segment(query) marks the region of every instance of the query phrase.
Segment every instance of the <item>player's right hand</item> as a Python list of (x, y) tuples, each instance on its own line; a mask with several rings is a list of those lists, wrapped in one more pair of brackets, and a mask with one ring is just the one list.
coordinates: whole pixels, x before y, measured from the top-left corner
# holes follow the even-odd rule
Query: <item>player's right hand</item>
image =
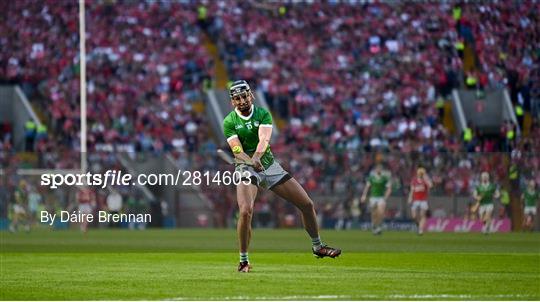
[(264, 171), (264, 167), (261, 162), (260, 158), (256, 157), (254, 157), (252, 158), (253, 164), (254, 169), (258, 172)]

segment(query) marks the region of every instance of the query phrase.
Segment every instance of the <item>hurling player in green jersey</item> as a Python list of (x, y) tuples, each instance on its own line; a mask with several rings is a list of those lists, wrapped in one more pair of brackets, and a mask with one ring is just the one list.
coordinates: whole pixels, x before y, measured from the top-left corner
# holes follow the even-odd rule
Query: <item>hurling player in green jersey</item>
[(378, 235), (382, 233), (381, 225), (384, 218), (385, 209), (386, 205), (386, 201), (391, 193), (391, 181), (389, 173), (385, 172), (381, 164), (377, 164), (374, 169), (369, 175), (360, 202), (365, 203), (368, 192), (370, 192), (369, 207), (371, 212), (372, 230), (373, 234)]
[(30, 232), (30, 218), (28, 212), (28, 183), (24, 180), (20, 180), (19, 184), (16, 188), (14, 194), (14, 202), (12, 206), (11, 219), (12, 220), (9, 229), (12, 232), (16, 232), (20, 224), (24, 224), (25, 231)]
[(533, 231), (535, 223), (535, 218), (537, 211), (537, 205), (540, 200), (540, 191), (536, 190), (536, 183), (532, 178), (528, 183), (526, 188), (521, 197), (523, 204), (524, 213), (523, 222), (523, 228), (526, 230)]
[(251, 268), (248, 257), (248, 251), (251, 235), (251, 223), (255, 199), (259, 188), (271, 190), (279, 196), (295, 205), (301, 212), (304, 226), (312, 241), (312, 251), (315, 256), (335, 258), (341, 254), (341, 250), (327, 246), (321, 241), (313, 202), (300, 184), (287, 172), (281, 166), (275, 159), (271, 151), (269, 144), (272, 132), (272, 118), (269, 112), (263, 108), (253, 106), (254, 97), (247, 81), (240, 80), (233, 83), (230, 88), (231, 105), (235, 108), (225, 118), (223, 122), (224, 133), (228, 143), (236, 159), (248, 164), (237, 164), (236, 170), (242, 172), (243, 180), (237, 187), (237, 200), (239, 208), (239, 216), (237, 228), (240, 256), (239, 272), (248, 272)]
[(494, 209), (494, 200), (500, 197), (500, 193), (496, 185), (490, 182), (490, 175), (486, 172), (481, 173), (481, 179), (480, 183), (473, 192), (473, 196), (476, 202), (477, 203), (473, 206), (475, 212), (478, 208), (479, 215), (483, 223), (482, 232), (486, 234), (490, 232), (493, 209)]

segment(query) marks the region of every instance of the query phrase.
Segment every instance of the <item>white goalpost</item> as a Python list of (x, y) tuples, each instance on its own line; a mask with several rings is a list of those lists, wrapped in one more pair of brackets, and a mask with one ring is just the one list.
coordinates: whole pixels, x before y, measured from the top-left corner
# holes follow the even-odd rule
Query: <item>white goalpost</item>
[(85, 0), (79, 0), (79, 35), (80, 41), (79, 45), (80, 51), (80, 117), (80, 157), (80, 167), (81, 173), (87, 173), (87, 126), (86, 97), (86, 63), (85, 34)]

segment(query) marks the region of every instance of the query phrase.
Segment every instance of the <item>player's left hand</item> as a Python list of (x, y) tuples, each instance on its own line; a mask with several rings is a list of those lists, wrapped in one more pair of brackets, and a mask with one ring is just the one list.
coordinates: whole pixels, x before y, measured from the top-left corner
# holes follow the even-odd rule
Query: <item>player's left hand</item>
[(263, 166), (259, 157), (255, 156), (252, 158), (253, 164), (254, 169), (258, 172), (260, 172), (264, 170), (264, 166)]

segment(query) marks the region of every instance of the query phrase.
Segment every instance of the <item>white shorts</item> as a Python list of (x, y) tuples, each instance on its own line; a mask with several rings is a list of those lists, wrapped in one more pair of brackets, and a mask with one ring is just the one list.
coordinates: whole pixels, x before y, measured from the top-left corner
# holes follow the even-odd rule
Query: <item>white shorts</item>
[(266, 170), (259, 172), (255, 171), (252, 167), (244, 164), (240, 164), (236, 166), (235, 170), (242, 173), (242, 180), (248, 179), (244, 172), (249, 171), (250, 178), (254, 178), (256, 183), (253, 183), (264, 189), (269, 190), (278, 185), (287, 181), (292, 178), (288, 172), (284, 170), (280, 164), (275, 160)]
[(479, 210), (479, 215), (482, 216), (486, 213), (489, 212), (493, 212), (494, 206), (493, 204), (487, 204), (483, 205), (480, 205)]
[(524, 210), (524, 214), (527, 215), (536, 215), (537, 211), (536, 207), (534, 206), (525, 206)]
[(25, 209), (22, 205), (18, 204), (14, 204), (13, 206), (13, 210), (14, 214), (26, 214), (26, 210)]
[(428, 202), (424, 200), (425, 201), (413, 201), (411, 205), (411, 211), (415, 212), (418, 208), (425, 211), (428, 210)]
[(84, 203), (86, 204), (81, 204), (79, 205), (79, 209), (80, 213), (85, 214), (91, 214), (92, 212), (92, 208), (90, 204), (88, 204)]
[(369, 207), (371, 208), (378, 207), (379, 204), (382, 203), (384, 204), (385, 202), (383, 197), (370, 197), (369, 200)]

